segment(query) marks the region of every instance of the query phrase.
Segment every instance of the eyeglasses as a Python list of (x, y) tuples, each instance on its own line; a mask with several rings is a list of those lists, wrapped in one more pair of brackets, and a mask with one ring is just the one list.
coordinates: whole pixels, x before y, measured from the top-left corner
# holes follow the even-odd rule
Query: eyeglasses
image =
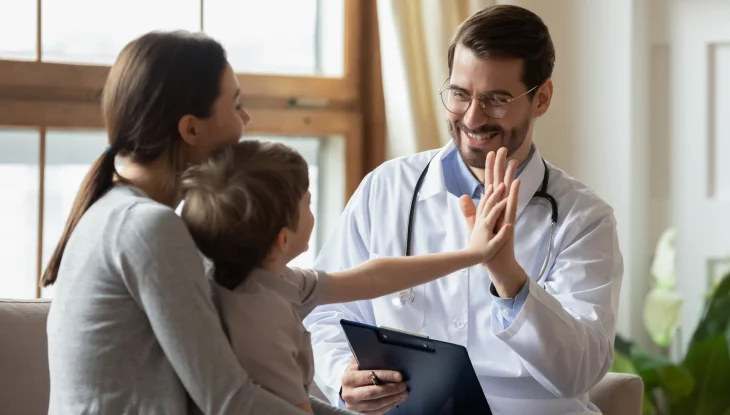
[[(498, 119), (502, 118), (506, 115), (509, 104), (536, 89), (540, 85), (537, 85), (517, 97), (512, 97), (502, 93), (487, 93), (483, 94), (477, 98), (481, 109), (490, 117)], [(450, 112), (454, 114), (461, 115), (467, 112), (475, 98), (462, 89), (445, 85), (450, 81), (447, 79), (439, 93), (444, 107)]]

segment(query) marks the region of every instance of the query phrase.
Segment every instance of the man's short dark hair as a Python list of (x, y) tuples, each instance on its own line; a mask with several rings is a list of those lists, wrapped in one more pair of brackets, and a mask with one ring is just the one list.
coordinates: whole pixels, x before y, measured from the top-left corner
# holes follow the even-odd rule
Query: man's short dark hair
[[(539, 16), (528, 10), (521, 7), (510, 5), (496, 5), (477, 12), (463, 22), (452, 39), (448, 51), (448, 68), (451, 75), (456, 47), (460, 44), (470, 50), (479, 58), (505, 58), (522, 59), (524, 65), (522, 76), (522, 81), (528, 89), (546, 82), (552, 75), (555, 58), (555, 50), (547, 27)], [(536, 90), (531, 93), (530, 97), (534, 96)]]

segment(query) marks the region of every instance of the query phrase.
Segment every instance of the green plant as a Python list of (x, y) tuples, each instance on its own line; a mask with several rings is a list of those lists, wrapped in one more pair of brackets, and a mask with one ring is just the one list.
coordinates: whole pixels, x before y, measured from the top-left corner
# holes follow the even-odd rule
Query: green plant
[(665, 357), (650, 354), (617, 335), (615, 346), (615, 359), (611, 370), (616, 372), (633, 373), (641, 376), (645, 386), (644, 407), (644, 414), (730, 415), (730, 273), (714, 287), (706, 301), (704, 312), (688, 346), (688, 351), (682, 362), (674, 363)]

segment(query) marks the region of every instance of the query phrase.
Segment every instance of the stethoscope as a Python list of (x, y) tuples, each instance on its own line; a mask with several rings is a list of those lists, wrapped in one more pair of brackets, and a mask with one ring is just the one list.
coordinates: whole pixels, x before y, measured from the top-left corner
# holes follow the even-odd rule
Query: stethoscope
[[(546, 270), (551, 256), (554, 234), (558, 218), (558, 208), (556, 200), (547, 192), (547, 188), (549, 179), (549, 172), (547, 164), (543, 158), (544, 172), (542, 182), (540, 188), (534, 193), (533, 198), (542, 198), (546, 200), (550, 203), (551, 217), (550, 234), (547, 254), (543, 264), (537, 281), (540, 282)], [(406, 257), (411, 255), (411, 244), (413, 220), (418, 195), (425, 177), (428, 171), (431, 161), (430, 160), (419, 177), (414, 190), (410, 207), (408, 221), (405, 253)], [(399, 292), (399, 299), (402, 306), (409, 302), (413, 302), (415, 298), (413, 287)]]

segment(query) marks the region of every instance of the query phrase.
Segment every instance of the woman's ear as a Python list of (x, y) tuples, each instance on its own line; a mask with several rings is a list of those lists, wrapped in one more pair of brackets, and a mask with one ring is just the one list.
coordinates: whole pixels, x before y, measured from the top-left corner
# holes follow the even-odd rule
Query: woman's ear
[(183, 141), (188, 144), (192, 146), (196, 145), (199, 139), (199, 126), (196, 125), (198, 120), (193, 116), (188, 114), (183, 116), (179, 121), (178, 126), (178, 131)]

